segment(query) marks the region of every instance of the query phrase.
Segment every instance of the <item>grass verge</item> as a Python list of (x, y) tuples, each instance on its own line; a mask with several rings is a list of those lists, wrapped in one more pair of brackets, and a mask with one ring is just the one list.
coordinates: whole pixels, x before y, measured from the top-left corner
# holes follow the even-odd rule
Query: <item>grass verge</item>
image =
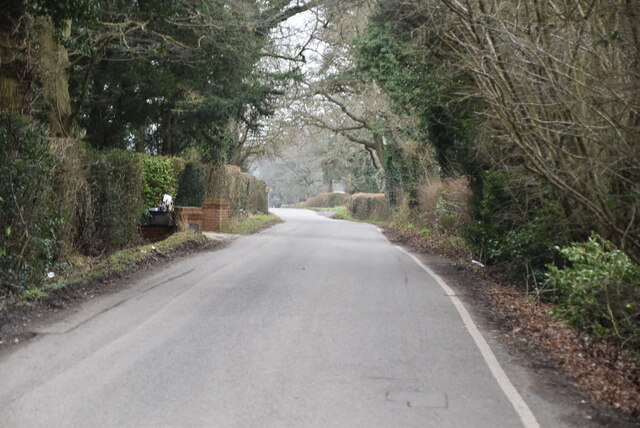
[(229, 233), (244, 235), (255, 233), (282, 221), (280, 218), (272, 214), (257, 214), (253, 215), (250, 215), (238, 218), (234, 218), (230, 220), (228, 232)]
[(211, 241), (206, 236), (189, 231), (181, 231), (162, 241), (119, 251), (108, 257), (98, 260), (83, 256), (77, 256), (73, 259), (71, 267), (53, 280), (48, 281), (42, 288), (25, 290), (22, 297), (27, 302), (47, 297), (49, 292), (111, 276), (117, 276), (121, 273), (127, 271), (149, 259), (159, 256), (164, 257), (168, 254), (181, 248), (202, 246)]

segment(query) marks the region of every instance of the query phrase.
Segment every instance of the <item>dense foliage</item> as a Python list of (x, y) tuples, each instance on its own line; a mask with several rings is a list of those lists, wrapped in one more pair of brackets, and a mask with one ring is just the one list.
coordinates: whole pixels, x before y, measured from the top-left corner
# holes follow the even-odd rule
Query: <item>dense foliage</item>
[(235, 123), (255, 131), (258, 117), (272, 114), (272, 100), (282, 92), (283, 85), (297, 78), (297, 72), (271, 72), (256, 67), (257, 62), (270, 51), (269, 32), (282, 21), (311, 7), (314, 3), (293, 5), (279, 1), (253, 1), (153, 0), (138, 2), (117, 2), (72, 0), (61, 2), (40, 0), (33, 2), (17, 2), (12, 6), (2, 5), (3, 18), (0, 22), (0, 34), (7, 39), (0, 49), (3, 58), (9, 58), (0, 75), (0, 109), (32, 114), (48, 124), (51, 136), (72, 137), (86, 131), (86, 138), (95, 149), (117, 148), (174, 155), (188, 148), (198, 148), (206, 160), (221, 164), (230, 161), (242, 161), (243, 143), (230, 125)]
[(198, 162), (193, 161), (186, 164), (185, 168), (179, 180), (176, 195), (176, 204), (182, 206), (201, 206), (205, 196), (205, 179), (203, 166)]
[(144, 208), (159, 207), (165, 194), (169, 195), (175, 200), (178, 187), (178, 181), (185, 167), (185, 161), (178, 158), (172, 158), (157, 156), (142, 156), (143, 168), (144, 194), (143, 200)]
[(614, 248), (611, 243), (593, 235), (586, 242), (576, 243), (558, 250), (570, 264), (562, 269), (552, 265), (548, 273), (549, 285), (556, 294), (557, 306), (555, 314), (575, 326), (594, 335), (622, 343), (633, 349), (640, 350), (640, 267), (632, 262), (625, 254)]
[(0, 294), (8, 291), (21, 292), (31, 285), (41, 282), (57, 256), (58, 244), (57, 228), (61, 219), (56, 207), (52, 176), (57, 161), (49, 149), (49, 143), (44, 129), (32, 121), (18, 116), (2, 114), (0, 118), (0, 201), (2, 208), (0, 212)]
[[(270, 54), (269, 32), (281, 22), (313, 6), (314, 2), (291, 4), (287, 1), (152, 0), (138, 1), (48, 0), (20, 1), (0, 3), (0, 58), (0, 111), (13, 113), (2, 116), (0, 166), (4, 183), (0, 184), (0, 201), (3, 205), (0, 254), (2, 294), (42, 283), (45, 270), (77, 250), (99, 256), (136, 242), (142, 209), (157, 205), (164, 192), (198, 205), (206, 194), (207, 180), (198, 165), (182, 175), (186, 161), (171, 157), (152, 157), (160, 154), (175, 155), (186, 151), (199, 152), (199, 158), (218, 167), (231, 160), (244, 164), (246, 157), (238, 130), (255, 131), (257, 118), (272, 114), (272, 101), (280, 94), (282, 85), (296, 78), (298, 72), (272, 73), (255, 66), (262, 57)], [(266, 209), (266, 188), (243, 176), (231, 174), (232, 194), (239, 209)]]
[(0, 212), (2, 228), (0, 236), (0, 294), (11, 292), (22, 293), (42, 284), (48, 271), (59, 271), (71, 253), (80, 252), (91, 255), (106, 255), (140, 241), (139, 229), (145, 209), (157, 205), (165, 193), (172, 195), (178, 204), (201, 206), (204, 197), (221, 197), (230, 201), (233, 215), (267, 212), (267, 189), (263, 182), (231, 166), (224, 167), (176, 158), (138, 154), (128, 151), (112, 149), (104, 151), (88, 150), (76, 142), (74, 146), (75, 157), (60, 148), (69, 147), (69, 143), (51, 142), (42, 127), (21, 116), (2, 115), (0, 126), (0, 169), (3, 179), (0, 183), (0, 198), (3, 208)]
[[(613, 88), (620, 86), (632, 91), (640, 77), (637, 68), (616, 58), (637, 58), (638, 46), (633, 24), (623, 18), (635, 7), (619, 1), (609, 7), (598, 1), (578, 18), (570, 14), (554, 14), (552, 4), (520, 9), (498, 1), (489, 1), (485, 9), (472, 5), (458, 9), (453, 2), (438, 6), (434, 0), (413, 1), (380, 1), (364, 37), (358, 39), (358, 75), (376, 80), (395, 102), (399, 112), (419, 118), (421, 145), (408, 150), (388, 145), (386, 168), (392, 201), (398, 188), (415, 209), (415, 185), (425, 179), (410, 159), (434, 146), (441, 176), (460, 174), (468, 176), (474, 193), (472, 212), (476, 221), (466, 234), (487, 262), (511, 264), (512, 270), (536, 282), (542, 279), (546, 264), (556, 259), (552, 246), (566, 244), (573, 239), (584, 239), (594, 230), (604, 235), (637, 261), (640, 254), (636, 240), (639, 180), (637, 144), (633, 144), (638, 115), (637, 102)], [(546, 33), (550, 27), (562, 28), (567, 37), (552, 38)], [(534, 33), (522, 22), (539, 22)], [(512, 22), (511, 27), (495, 26), (496, 22)]]
[(93, 253), (110, 252), (116, 249), (120, 249), (139, 240), (138, 228), (140, 217), (143, 207), (143, 170), (140, 159), (132, 153), (118, 150), (111, 150), (97, 153), (90, 167), (90, 181), (93, 198), (93, 216), (94, 230), (89, 248)]
[[(315, 45), (315, 35), (292, 55), (273, 47), (269, 33), (284, 20), (318, 4), (314, 1), (248, 0), (154, 0), (140, 1), (38, 0), (3, 3), (0, 10), (0, 57), (0, 109), (3, 113), (1, 126), (0, 253), (2, 290), (20, 291), (40, 281), (59, 255), (81, 249), (97, 255), (135, 242), (140, 213), (168, 193), (183, 205), (200, 205), (205, 196), (229, 198), (234, 214), (266, 209), (267, 188), (237, 168), (223, 166), (229, 161), (246, 168), (250, 157), (263, 152), (254, 138), (260, 118), (274, 114), (274, 102), (290, 84), (299, 81), (302, 66), (258, 68), (261, 57), (305, 63), (304, 49), (323, 51), (319, 73), (297, 88), (302, 95), (295, 103), (303, 120), (278, 129), (282, 138), (298, 144), (273, 150), (289, 156), (283, 165), (264, 164), (261, 173), (274, 184), (273, 203), (298, 202), (342, 182), (348, 192), (385, 192), (386, 200), (377, 194), (351, 198), (354, 213), (388, 212), (388, 204), (403, 210), (430, 233), (463, 234), (484, 263), (499, 265), (538, 291), (547, 277), (553, 285), (560, 315), (586, 331), (638, 347), (638, 263), (640, 259), (640, 97), (639, 3), (623, 0), (552, 1), (522, 5), (502, 0), (463, 2), (432, 0), (378, 0), (374, 2), (340, 2), (317, 13), (326, 31), (324, 45)], [(337, 47), (344, 34), (358, 34), (347, 50)], [(196, 152), (198, 161), (187, 162), (171, 156)], [(300, 132), (300, 123), (325, 133)], [(368, 26), (356, 22), (364, 9)], [(343, 14), (338, 29), (329, 21)], [(297, 115), (283, 114), (285, 123)]]
[[(438, 217), (424, 208), (433, 206), (418, 189), (436, 189), (438, 181), (448, 176), (465, 175), (473, 192), (469, 211), (473, 221), (461, 231), (484, 262), (503, 265), (513, 276), (525, 280), (528, 289), (541, 289), (548, 273), (555, 286), (559, 312), (574, 325), (593, 334), (605, 336), (637, 348), (637, 265), (640, 260), (640, 154), (637, 142), (640, 118), (637, 90), (640, 85), (638, 23), (632, 19), (640, 13), (637, 3), (622, 1), (594, 1), (567, 9), (564, 1), (539, 2), (526, 7), (499, 0), (466, 3), (429, 0), (379, 0), (365, 34), (356, 41), (358, 61), (353, 73), (363, 79), (374, 79), (394, 102), (397, 114), (418, 119), (418, 131), (404, 137), (404, 145), (393, 141), (385, 146), (386, 189), (392, 202), (403, 199), (415, 219), (423, 221), (429, 229), (437, 229)], [(439, 169), (423, 175), (415, 160), (433, 148)], [(604, 245), (592, 239), (581, 245), (594, 231), (609, 241)], [(465, 211), (448, 210), (448, 215), (465, 216)], [(571, 263), (563, 269), (558, 269), (565, 257)]]
[[(411, 22), (405, 22), (407, 10), (383, 3), (379, 14), (372, 17), (365, 36), (355, 40), (355, 45), (358, 51), (358, 62), (355, 72), (361, 77), (374, 79), (382, 85), (386, 93), (395, 103), (399, 113), (419, 118), (418, 139), (422, 141), (428, 140), (428, 144), (422, 144), (419, 150), (435, 149), (435, 156), (443, 175), (452, 175), (460, 172), (466, 153), (465, 139), (467, 135), (470, 118), (470, 103), (459, 100), (456, 95), (462, 84), (470, 79), (462, 70), (451, 69), (443, 56), (431, 49), (431, 54), (419, 51), (428, 47), (415, 46), (410, 34), (411, 29), (421, 24), (420, 19), (414, 16)], [(417, 168), (406, 165), (406, 174), (415, 173)], [(434, 35), (428, 43), (438, 45), (439, 41)], [(407, 177), (409, 181), (419, 181), (422, 177)]]

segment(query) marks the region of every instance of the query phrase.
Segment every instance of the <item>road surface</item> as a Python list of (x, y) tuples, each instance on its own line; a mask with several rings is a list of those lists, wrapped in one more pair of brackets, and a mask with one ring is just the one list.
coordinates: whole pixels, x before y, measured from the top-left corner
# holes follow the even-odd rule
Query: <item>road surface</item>
[(374, 226), (328, 219), (308, 210), (277, 210), (285, 222), (257, 235), (239, 238), (222, 250), (202, 253), (163, 268), (122, 291), (87, 303), (61, 322), (40, 328), (37, 338), (0, 359), (0, 427), (475, 427), (562, 426), (560, 411), (531, 392), (525, 374), (506, 375), (484, 340), (451, 294), (407, 254), (390, 244)]

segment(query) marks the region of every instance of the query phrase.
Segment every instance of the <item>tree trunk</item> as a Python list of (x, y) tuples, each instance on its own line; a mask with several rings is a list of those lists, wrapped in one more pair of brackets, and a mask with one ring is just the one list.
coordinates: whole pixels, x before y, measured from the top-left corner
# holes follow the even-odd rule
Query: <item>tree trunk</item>
[(31, 89), (33, 77), (33, 62), (29, 55), (29, 45), (26, 41), (26, 20), (21, 20), (18, 25), (7, 18), (7, 25), (0, 28), (0, 112), (7, 112), (27, 115), (31, 114)]
[[(68, 71), (70, 64), (66, 49), (56, 41), (56, 30), (50, 18), (44, 17), (33, 18), (25, 15), (10, 23), (0, 29), (0, 107), (0, 111), (31, 115), (34, 84), (39, 84), (44, 102), (44, 108), (49, 128), (49, 132), (52, 137), (70, 137), (72, 128), (71, 119), (71, 106), (68, 86), (69, 76)], [(69, 24), (62, 34), (65, 38), (71, 33)]]
[(163, 114), (162, 131), (163, 138), (162, 140), (161, 155), (172, 155), (173, 148), (172, 139), (171, 127), (173, 120), (173, 115), (170, 109)]
[[(45, 103), (45, 111), (49, 128), (49, 132), (52, 137), (61, 137), (68, 138), (72, 136), (72, 110), (69, 91), (69, 73), (70, 63), (66, 49), (56, 41), (56, 30), (50, 18), (40, 17), (33, 20), (33, 36), (39, 47), (37, 51), (37, 68), (38, 76), (41, 82), (43, 96)], [(70, 22), (63, 31), (62, 36), (66, 38), (70, 35)]]
[(138, 153), (144, 153), (145, 149), (145, 137), (146, 137), (144, 128), (142, 129), (136, 137), (135, 142), (135, 151)]

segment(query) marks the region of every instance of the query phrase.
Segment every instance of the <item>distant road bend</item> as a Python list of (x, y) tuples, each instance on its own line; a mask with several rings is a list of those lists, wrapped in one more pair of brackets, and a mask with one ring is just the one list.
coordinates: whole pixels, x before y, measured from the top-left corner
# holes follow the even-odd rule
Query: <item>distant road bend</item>
[(202, 253), (165, 267), (117, 293), (88, 302), (63, 321), (42, 327), (37, 338), (0, 359), (0, 426), (11, 427), (509, 427), (562, 426), (560, 411), (531, 392), (527, 374), (498, 360), (509, 360), (490, 348), (485, 340), (452, 290), (428, 272), (414, 257), (391, 245), (373, 225), (333, 220), (305, 210), (275, 210), (286, 222), (261, 233), (238, 239), (222, 250)]

